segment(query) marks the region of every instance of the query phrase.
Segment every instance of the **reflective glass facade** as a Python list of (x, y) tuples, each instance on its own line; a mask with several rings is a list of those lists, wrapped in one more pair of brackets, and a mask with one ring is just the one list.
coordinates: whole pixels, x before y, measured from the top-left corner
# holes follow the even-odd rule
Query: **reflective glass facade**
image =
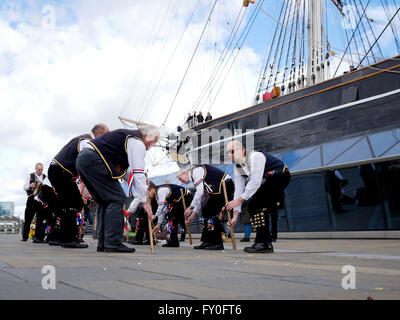
[(14, 202), (0, 202), (0, 216), (13, 216), (14, 214), (15, 206)]

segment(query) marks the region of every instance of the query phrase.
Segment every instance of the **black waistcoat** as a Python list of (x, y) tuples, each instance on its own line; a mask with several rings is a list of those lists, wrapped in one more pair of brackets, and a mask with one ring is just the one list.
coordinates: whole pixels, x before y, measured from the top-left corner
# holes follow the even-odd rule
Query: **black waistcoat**
[[(277, 158), (271, 155), (264, 151), (258, 150), (255, 151), (261, 152), (265, 157), (266, 159), (263, 176), (264, 179), (271, 175), (278, 173), (281, 173), (287, 170), (287, 168), (284, 162)], [(238, 164), (236, 164), (236, 168), (241, 175), (247, 176), (242, 169), (242, 167)], [(250, 158), (251, 152), (246, 156), (246, 162), (247, 166), (251, 171), (250, 162)]]
[(139, 130), (118, 129), (102, 135), (88, 142), (93, 146), (100, 156), (110, 172), (112, 178), (117, 179), (122, 178), (125, 174), (128, 167), (129, 167), (127, 151), (127, 141), (129, 137), (135, 138), (143, 142), (143, 137)]
[(172, 184), (165, 184), (157, 186), (157, 193), (160, 188), (164, 187), (168, 188), (170, 192), (168, 196), (166, 197), (166, 201), (170, 203), (173, 202), (177, 202), (181, 200), (181, 191), (182, 189), (184, 196), (186, 193), (186, 189), (183, 187), (178, 185)]
[(193, 170), (198, 167), (203, 167), (205, 172), (203, 179), (205, 183), (205, 191), (209, 193), (215, 194), (219, 194), (221, 192), (222, 184), (223, 180), (225, 179), (226, 173), (219, 169), (213, 166), (205, 164), (206, 165), (199, 165), (192, 169)]
[(74, 177), (79, 176), (75, 166), (76, 159), (79, 153), (79, 145), (82, 140), (89, 140), (93, 138), (88, 134), (84, 134), (76, 137), (72, 139), (68, 142), (54, 158), (53, 160), (61, 166), (64, 170), (68, 172)]

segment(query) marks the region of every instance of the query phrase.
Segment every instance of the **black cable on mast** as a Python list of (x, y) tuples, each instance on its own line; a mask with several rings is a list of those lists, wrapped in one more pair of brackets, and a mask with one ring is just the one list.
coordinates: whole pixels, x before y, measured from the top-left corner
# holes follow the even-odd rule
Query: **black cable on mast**
[[(378, 37), (373, 44), (369, 50), (366, 54), (366, 57), (368, 54), (372, 49), (375, 45), (386, 30), (388, 26), (389, 26), (400, 10), (400, 7), (399, 7), (388, 23)], [(357, 68), (361, 65), (365, 58), (365, 56), (360, 62)]]
[[(351, 38), (348, 42), (348, 44), (343, 54), (335, 72), (333, 76), (334, 78), (338, 70), (341, 63), (342, 62), (345, 55), (350, 46), (352, 39), (353, 39), (356, 32), (357, 31), (355, 29)], [(365, 12), (371, 0), (369, 0), (365, 8), (364, 9), (362, 17), (363, 16), (365, 15)], [(360, 23), (361, 23), (361, 18), (357, 24), (356, 29), (357, 29)], [(347, 33), (346, 31), (346, 35), (347, 37)], [(365, 56), (364, 57), (365, 59)]]
[(174, 104), (182, 86), (192, 62), (195, 55), (198, 49), (208, 24), (210, 20), (210, 18), (215, 8), (216, 4), (218, 0), (215, 0), (214, 4), (205, 24), (200, 37), (198, 41), (195, 49), (190, 60), (178, 89), (173, 100), (166, 116), (162, 124), (163, 127), (168, 118)]

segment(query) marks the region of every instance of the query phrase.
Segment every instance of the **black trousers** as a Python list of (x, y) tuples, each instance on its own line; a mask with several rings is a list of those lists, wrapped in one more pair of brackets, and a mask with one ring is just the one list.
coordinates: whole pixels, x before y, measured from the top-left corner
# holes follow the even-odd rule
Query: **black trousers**
[[(179, 232), (178, 225), (179, 225), (186, 231), (184, 213), (184, 208), (182, 200), (178, 202), (172, 202), (172, 208), (170, 212), (168, 213), (167, 217), (167, 221), (170, 225), (170, 242), (175, 243), (179, 242), (178, 239), (178, 230)], [(189, 205), (193, 198), (191, 195), (186, 195), (184, 196), (185, 200), (185, 203)], [(184, 235), (180, 239), (184, 239)]]
[(252, 218), (262, 209), (266, 208), (268, 210), (263, 214), (266, 214), (265, 219), (266, 226), (257, 230), (258, 234), (256, 236), (256, 242), (262, 242), (271, 243), (272, 239), (269, 227), (269, 214), (273, 220), (273, 233), (277, 232), (277, 221), (278, 207), (277, 203), (283, 199), (283, 193), (290, 181), (290, 172), (288, 171), (269, 176), (252, 197), (247, 201), (247, 208)]
[[(201, 238), (201, 242), (205, 243), (216, 244), (223, 244), (221, 233), (225, 231), (220, 220), (219, 219), (219, 215), (222, 209), (225, 205), (225, 199), (223, 189), (221, 186), (221, 192), (218, 194), (205, 194), (204, 203), (204, 207), (202, 208), (203, 224), (203, 228)], [(227, 192), (228, 201), (231, 201), (233, 199), (234, 189), (234, 182), (230, 179), (225, 181)]]
[(42, 193), (44, 202), (48, 205), (41, 210), (45, 212), (45, 216), (47, 223), (50, 227), (50, 231), (47, 235), (47, 239), (51, 241), (61, 241), (61, 237), (60, 226), (58, 222), (59, 217), (61, 221), (63, 211), (57, 194), (53, 192), (53, 188), (50, 187), (43, 184), (41, 192)]
[[(22, 236), (23, 239), (27, 239), (29, 238), (30, 226), (35, 214), (41, 210), (41, 205), (38, 201), (34, 200), (34, 196), (33, 195), (27, 198), (27, 199), (24, 218), (24, 225), (23, 229)], [(41, 220), (37, 218), (37, 220), (39, 220), (40, 221)], [(35, 228), (35, 233), (37, 232)]]
[(146, 241), (150, 241), (149, 233), (148, 218), (147, 214), (144, 210), (142, 206), (140, 206), (137, 210), (136, 232), (135, 239), (139, 241), (143, 241), (146, 233)]
[(81, 211), (84, 205), (81, 195), (73, 177), (59, 165), (50, 165), (48, 171), (48, 177), (52, 185), (55, 189), (58, 195), (59, 202), (62, 209), (62, 213), (60, 225), (60, 230), (61, 242), (66, 243), (77, 241), (78, 230), (77, 223), (77, 212)]
[(98, 203), (99, 207), (97, 214), (98, 230), (98, 247), (111, 246), (120, 246), (123, 242), (124, 220), (122, 209), (126, 199), (126, 195), (117, 179), (112, 179), (110, 173), (102, 160), (95, 150), (88, 149), (84, 149), (79, 154), (76, 161), (76, 167), (81, 177), (93, 199)]

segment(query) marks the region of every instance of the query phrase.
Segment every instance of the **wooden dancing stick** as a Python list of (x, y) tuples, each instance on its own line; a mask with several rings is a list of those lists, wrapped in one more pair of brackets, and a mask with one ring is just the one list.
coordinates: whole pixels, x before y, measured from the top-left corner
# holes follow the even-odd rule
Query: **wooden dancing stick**
[[(234, 235), (233, 229), (230, 223), (231, 223), (231, 218), (230, 211), (226, 209), (227, 211), (228, 216), (229, 228), (231, 234), (233, 250), (236, 250), (236, 243)], [(225, 200), (225, 204), (229, 203), (228, 202), (228, 198), (227, 195), (225, 179), (223, 182), (223, 188)]]
[[(186, 204), (183, 191), (181, 188), (180, 192), (181, 190), (182, 204), (183, 202), (184, 211), (186, 211)], [(187, 224), (188, 233), (189, 235), (189, 240), (191, 246), (192, 244), (192, 237), (190, 229), (190, 224)]]
[[(153, 236), (152, 222), (150, 217), (148, 215), (148, 221), (149, 235), (150, 243), (151, 253), (154, 253), (154, 249)], [(147, 194), (147, 203), (151, 205), (151, 202), (149, 197)], [(147, 215), (147, 212), (146, 213)]]

